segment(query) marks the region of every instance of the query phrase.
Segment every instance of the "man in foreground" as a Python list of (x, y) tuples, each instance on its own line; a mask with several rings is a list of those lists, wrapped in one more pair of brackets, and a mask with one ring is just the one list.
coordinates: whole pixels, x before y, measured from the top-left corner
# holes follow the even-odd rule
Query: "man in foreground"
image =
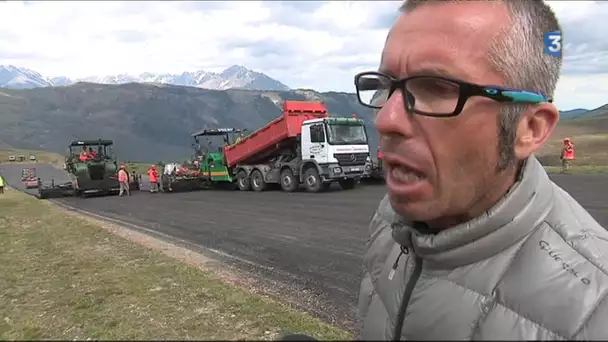
[(469, 2), (413, 0), (406, 2), (386, 41), (379, 71), (359, 74), (354, 78), (361, 103), (378, 110), (375, 123), (380, 135), (388, 192), (372, 219), (359, 302), (361, 338), (365, 340), (511, 340), (608, 339), (608, 293), (608, 233), (571, 197), (549, 179), (544, 169), (533, 155), (548, 139), (559, 119), (558, 111), (549, 98), (554, 92), (561, 66), (561, 58), (543, 54), (543, 33), (560, 29), (554, 14), (547, 5), (538, 0)]

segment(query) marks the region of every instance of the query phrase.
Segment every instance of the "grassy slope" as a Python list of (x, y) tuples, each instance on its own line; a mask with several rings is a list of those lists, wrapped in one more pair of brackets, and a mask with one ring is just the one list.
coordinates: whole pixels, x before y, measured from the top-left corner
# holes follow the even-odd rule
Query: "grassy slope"
[(218, 279), (210, 274), (114, 235), (90, 222), (58, 210), (49, 202), (38, 200), (9, 188), (0, 198), (0, 289), (0, 339), (139, 339), (151, 340), (212, 339), (235, 340), (275, 339), (280, 334), (286, 332), (304, 332), (320, 339), (337, 340), (351, 337), (345, 332), (322, 323), (309, 315), (297, 312), (275, 301), (253, 294)]
[[(0, 149), (0, 163), (9, 163), (8, 160), (9, 156), (13, 155), (15, 156), (24, 155), (26, 159), (23, 163), (25, 164), (32, 163), (29, 159), (29, 156), (32, 155), (36, 156), (37, 162), (51, 164), (62, 168), (65, 158), (65, 157), (59, 154), (52, 152), (31, 150), (25, 149)], [(20, 163), (18, 162), (9, 162), (12, 163)]]

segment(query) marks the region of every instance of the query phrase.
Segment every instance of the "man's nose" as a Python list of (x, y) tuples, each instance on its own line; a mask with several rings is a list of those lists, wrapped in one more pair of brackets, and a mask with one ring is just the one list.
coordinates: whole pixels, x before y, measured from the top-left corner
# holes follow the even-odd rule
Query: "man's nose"
[(375, 119), (375, 126), (380, 135), (398, 135), (409, 138), (413, 136), (414, 132), (414, 115), (407, 112), (404, 103), (404, 98), (401, 91), (397, 89), (390, 97), (383, 106), (377, 113)]

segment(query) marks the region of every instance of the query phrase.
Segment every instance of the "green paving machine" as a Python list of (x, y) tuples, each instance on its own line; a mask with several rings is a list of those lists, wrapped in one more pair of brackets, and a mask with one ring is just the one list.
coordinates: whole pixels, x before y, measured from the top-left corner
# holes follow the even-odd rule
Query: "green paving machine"
[(245, 129), (229, 128), (207, 128), (193, 134), (195, 151), (195, 159), (198, 163), (200, 174), (205, 183), (210, 186), (225, 185), (233, 185), (234, 179), (231, 171), (227, 164), (224, 152), (226, 147), (239, 142), (243, 137), (246, 131)]
[[(68, 174), (70, 181), (57, 184), (53, 178), (49, 185), (38, 179), (38, 198), (49, 198), (61, 196), (86, 196), (95, 194), (102, 195), (114, 195), (119, 193), (119, 184), (117, 174), (119, 168), (118, 161), (112, 150), (113, 141), (105, 139), (99, 139), (95, 140), (80, 140), (72, 141), (68, 146), (69, 152), (65, 160), (64, 169)], [(139, 190), (139, 180), (134, 177), (130, 177), (130, 190)], [(82, 158), (81, 155), (86, 155), (86, 158)]]

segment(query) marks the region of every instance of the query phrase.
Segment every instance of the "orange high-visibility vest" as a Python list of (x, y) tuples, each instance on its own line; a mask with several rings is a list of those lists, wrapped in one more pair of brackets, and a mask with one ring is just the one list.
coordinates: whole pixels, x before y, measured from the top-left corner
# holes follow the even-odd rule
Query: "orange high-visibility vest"
[(568, 142), (564, 144), (563, 153), (563, 158), (567, 160), (571, 160), (574, 159), (575, 155), (574, 150), (574, 145), (572, 142)]
[(118, 173), (118, 180), (121, 182), (128, 182), (128, 176), (125, 170), (124, 169), (120, 169)]
[(156, 170), (155, 169), (151, 169), (148, 171), (149, 181), (152, 183), (156, 183), (158, 179), (158, 174)]

